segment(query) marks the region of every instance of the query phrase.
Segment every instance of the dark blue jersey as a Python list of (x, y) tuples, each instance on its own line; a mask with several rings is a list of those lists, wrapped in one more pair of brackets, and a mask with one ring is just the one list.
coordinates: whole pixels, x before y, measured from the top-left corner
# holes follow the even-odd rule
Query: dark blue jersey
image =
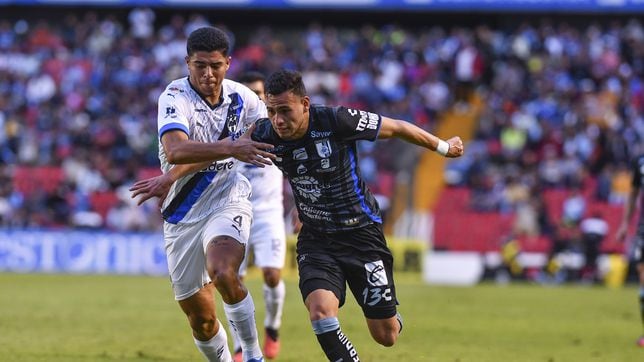
[(382, 118), (376, 114), (344, 107), (314, 106), (310, 107), (309, 125), (305, 136), (298, 140), (288, 141), (282, 140), (274, 131), (268, 119), (259, 120), (252, 136), (254, 140), (275, 145), (273, 152), (278, 158), (273, 162), (287, 177), (292, 188), (300, 218), (307, 227), (326, 233), (353, 230), (374, 223), (382, 223), (379, 206), (361, 176), (356, 149), (356, 140), (376, 140), (379, 131)]
[(638, 226), (638, 232), (640, 236), (644, 237), (644, 195), (642, 195), (642, 187), (644, 184), (644, 154), (643, 154), (633, 160), (631, 167), (632, 176), (632, 186), (634, 190), (639, 190), (640, 208), (640, 212)]

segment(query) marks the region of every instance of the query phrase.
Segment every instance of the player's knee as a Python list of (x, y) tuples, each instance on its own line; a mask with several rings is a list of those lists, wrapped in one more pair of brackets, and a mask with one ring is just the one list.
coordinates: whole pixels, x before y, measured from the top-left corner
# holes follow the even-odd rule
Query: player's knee
[(189, 322), (192, 329), (197, 336), (204, 338), (212, 338), (216, 333), (215, 329), (217, 325), (217, 321), (214, 314), (204, 313), (193, 313), (188, 315)]
[(334, 309), (328, 306), (321, 303), (316, 303), (314, 302), (309, 304), (308, 308), (311, 321), (319, 320), (331, 317), (335, 317), (337, 314)]
[(386, 347), (391, 347), (396, 343), (398, 336), (398, 332), (391, 329), (384, 329), (371, 334), (376, 342)]
[(273, 268), (264, 268), (262, 269), (263, 273), (263, 277), (266, 284), (267, 285), (272, 288), (276, 287), (278, 285), (281, 278), (281, 274), (279, 269)]
[(212, 268), (208, 268), (208, 272), (211, 279), (216, 287), (227, 286), (235, 284), (239, 282), (239, 277), (234, 269), (227, 267), (214, 267)]

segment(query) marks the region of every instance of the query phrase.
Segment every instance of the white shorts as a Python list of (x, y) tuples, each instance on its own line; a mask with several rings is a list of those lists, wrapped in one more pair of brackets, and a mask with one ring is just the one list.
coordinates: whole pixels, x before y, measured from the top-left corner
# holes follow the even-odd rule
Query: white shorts
[(250, 202), (244, 202), (216, 210), (208, 217), (194, 224), (176, 224), (164, 223), (164, 238), (168, 267), (172, 285), (176, 300), (183, 300), (191, 296), (211, 281), (206, 269), (206, 262), (205, 253), (207, 246), (214, 237), (224, 235), (232, 237), (242, 243), (247, 245), (252, 221), (252, 215)]
[(282, 207), (272, 210), (262, 211), (253, 215), (253, 223), (251, 226), (250, 237), (246, 249), (246, 255), (240, 267), (239, 274), (244, 276), (246, 273), (249, 253), (252, 248), (253, 256), (253, 264), (258, 267), (262, 268), (267, 267), (282, 269), (284, 266), (286, 252), (285, 229), (284, 219), (282, 213)]

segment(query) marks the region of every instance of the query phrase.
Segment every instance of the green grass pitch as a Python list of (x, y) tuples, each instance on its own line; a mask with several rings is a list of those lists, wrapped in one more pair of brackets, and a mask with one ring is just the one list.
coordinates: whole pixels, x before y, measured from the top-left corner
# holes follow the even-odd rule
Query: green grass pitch
[[(341, 325), (356, 347), (363, 361), (451, 361), (455, 362), (508, 361), (644, 361), (644, 349), (638, 349), (634, 342), (641, 332), (636, 286), (611, 291), (601, 287), (547, 287), (519, 284), (504, 287), (486, 284), (468, 288), (427, 286), (412, 276), (400, 274), (396, 282), (401, 312), (405, 319), (405, 328), (396, 346), (389, 348), (381, 347), (371, 340), (361, 313), (352, 297), (340, 311)], [(28, 275), (0, 273), (0, 361), (202, 361), (190, 336), (188, 324), (173, 298), (167, 278), (122, 276)], [(287, 276), (287, 297), (281, 334), (282, 352), (277, 361), (324, 361), (324, 357), (313, 334), (293, 276)], [(247, 283), (255, 299), (258, 324), (262, 327), (263, 311), (260, 279), (253, 273)]]

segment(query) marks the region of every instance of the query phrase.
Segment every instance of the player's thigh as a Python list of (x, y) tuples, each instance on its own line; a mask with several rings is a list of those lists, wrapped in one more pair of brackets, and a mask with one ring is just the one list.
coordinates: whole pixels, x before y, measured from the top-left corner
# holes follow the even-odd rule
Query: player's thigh
[(352, 292), (362, 309), (365, 316), (370, 319), (387, 319), (396, 315), (397, 300), (393, 274), (393, 257), (378, 229), (361, 234), (356, 233), (355, 243), (366, 242), (360, 238), (369, 237), (369, 251), (341, 258), (341, 264), (347, 278), (347, 282)]
[(332, 292), (335, 297), (338, 301), (339, 306), (344, 305), (346, 294), (346, 278), (342, 270), (335, 259), (331, 256), (322, 252), (307, 251), (303, 252), (298, 252), (297, 259), (298, 263), (299, 287), (303, 300), (306, 304), (307, 297), (312, 293), (318, 290), (324, 290)]
[(284, 219), (278, 209), (276, 212), (264, 211), (253, 214), (253, 222), (251, 229), (249, 243), (252, 247), (254, 260), (254, 265), (261, 268), (269, 268), (282, 269), (284, 266), (286, 251), (286, 243)]
[(208, 268), (224, 265), (228, 266), (233, 265), (236, 272), (244, 256), (244, 252), (250, 233), (250, 226), (252, 222), (252, 215), (250, 203), (241, 203), (223, 208), (214, 212), (206, 224), (202, 236), (202, 247), (207, 256)]
[(208, 219), (205, 219), (197, 223), (188, 225), (164, 223), (164, 237), (167, 262), (171, 283), (176, 300), (183, 300), (188, 298), (199, 291), (202, 287), (211, 281), (206, 270), (206, 261), (202, 244), (202, 230)]

